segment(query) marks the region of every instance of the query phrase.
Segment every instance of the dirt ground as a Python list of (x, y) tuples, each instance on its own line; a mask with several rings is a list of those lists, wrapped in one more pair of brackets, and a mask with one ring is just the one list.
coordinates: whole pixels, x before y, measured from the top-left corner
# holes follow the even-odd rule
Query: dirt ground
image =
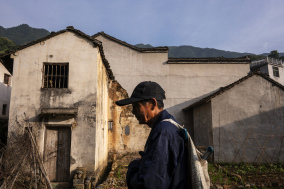
[[(248, 188), (284, 188), (284, 164), (271, 164), (273, 165), (263, 164), (224, 164), (219, 165), (209, 163), (208, 167), (211, 183), (211, 188), (221, 189)], [(126, 179), (127, 167), (130, 162), (135, 159), (140, 157), (138, 155), (134, 154), (130, 154), (122, 158), (119, 158), (114, 161), (110, 172), (106, 180), (100, 185), (96, 188), (122, 189), (127, 189)]]

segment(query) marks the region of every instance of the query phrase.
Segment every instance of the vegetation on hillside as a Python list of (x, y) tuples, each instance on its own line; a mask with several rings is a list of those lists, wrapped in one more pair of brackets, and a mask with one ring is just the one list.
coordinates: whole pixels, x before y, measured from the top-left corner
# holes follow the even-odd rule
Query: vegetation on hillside
[(266, 56), (262, 55), (256, 55), (252, 54), (247, 56), (250, 58), (251, 62), (252, 61), (264, 59)]
[(252, 54), (250, 53), (243, 53), (233, 52), (221, 50), (210, 48), (202, 48), (190, 46), (169, 46), (169, 57), (173, 57), (186, 58), (190, 57), (193, 58), (200, 58), (213, 57), (217, 57), (236, 58), (246, 56)]
[(5, 37), (1, 37), (0, 35), (0, 53), (3, 53), (7, 50), (12, 50), (16, 48), (16, 46), (14, 42)]
[(134, 45), (139, 48), (153, 48), (153, 46), (149, 44), (144, 45), (144, 44), (141, 43), (139, 44)]
[[(257, 60), (262, 59), (268, 56), (276, 58), (284, 59), (284, 53), (278, 53), (277, 50), (274, 50), (269, 53), (265, 53), (257, 55), (250, 53), (243, 53), (233, 52), (221, 50), (210, 48), (202, 48), (190, 46), (169, 46), (169, 58), (197, 58), (216, 57), (235, 58), (247, 56), (252, 60)], [(50, 32), (44, 29), (39, 29), (33, 28), (26, 24), (23, 24), (16, 27), (8, 28), (7, 29), (0, 26), (0, 54), (7, 50), (11, 50), (15, 49), (17, 45), (24, 45), (28, 43), (43, 37), (47, 36)], [(143, 44), (141, 43), (134, 46), (141, 48), (153, 48), (153, 46), (149, 44)]]
[(44, 29), (39, 29), (33, 28), (26, 24), (23, 24), (16, 27), (8, 28), (7, 29), (0, 26), (0, 36), (5, 37), (9, 39), (15, 43), (17, 45), (24, 45), (30, 42), (46, 36), (50, 33), (50, 32)]
[[(210, 48), (202, 48), (190, 46), (169, 46), (169, 57), (172, 58), (197, 58), (216, 57), (223, 57), (221, 56), (228, 58), (236, 58), (245, 56), (250, 55), (254, 55), (250, 53), (243, 53), (233, 52), (221, 50)], [(143, 48), (153, 48), (153, 46), (149, 44), (145, 45), (140, 43), (140, 44), (135, 45), (136, 47)]]
[(278, 59), (282, 59), (284, 62), (284, 53), (278, 53), (278, 51), (276, 50), (274, 50), (269, 53), (265, 53), (258, 55), (251, 55), (247, 56), (251, 59), (251, 61), (263, 59), (266, 57), (268, 57)]

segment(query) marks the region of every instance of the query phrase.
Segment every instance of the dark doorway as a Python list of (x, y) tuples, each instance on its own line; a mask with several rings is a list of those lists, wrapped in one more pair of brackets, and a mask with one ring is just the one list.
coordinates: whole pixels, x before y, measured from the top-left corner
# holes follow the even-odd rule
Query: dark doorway
[(47, 127), (46, 130), (45, 142), (44, 157), (44, 162), (47, 173), (48, 176), (51, 181), (58, 182), (68, 182), (70, 179), (70, 158), (71, 136), (71, 128), (69, 127), (63, 127), (59, 126), (61, 127)]

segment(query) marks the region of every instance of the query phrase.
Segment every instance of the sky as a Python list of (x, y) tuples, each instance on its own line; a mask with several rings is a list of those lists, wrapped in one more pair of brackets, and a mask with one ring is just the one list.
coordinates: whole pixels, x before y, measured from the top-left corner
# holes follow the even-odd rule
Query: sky
[(187, 45), (204, 48), (212, 48), (229, 51), (238, 52), (247, 52), (256, 54), (267, 53), (273, 50), (277, 50), (284, 53), (284, 0), (0, 0), (0, 26), (7, 28), (13, 27), (23, 24), (27, 24), (32, 27), (37, 28), (43, 28), (49, 31), (58, 31), (64, 29), (68, 26), (73, 26), (77, 29), (89, 35), (93, 35), (102, 31), (114, 37), (133, 45), (141, 43), (156, 46), (174, 46)]

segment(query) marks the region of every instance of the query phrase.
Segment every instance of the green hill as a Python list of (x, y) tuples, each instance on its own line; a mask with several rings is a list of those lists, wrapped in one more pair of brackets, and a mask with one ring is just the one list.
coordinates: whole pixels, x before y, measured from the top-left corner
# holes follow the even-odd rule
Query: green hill
[[(41, 29), (33, 28), (26, 24), (23, 24), (18, 26), (10, 28), (4, 28), (0, 25), (0, 54), (6, 50), (10, 50), (15, 49), (15, 46), (24, 45), (28, 43), (46, 36), (51, 33), (45, 29)], [(196, 58), (215, 57), (238, 58), (238, 57), (249, 56), (251, 60), (255, 60), (263, 58), (270, 53), (265, 53), (257, 55), (250, 53), (242, 53), (220, 50), (212, 48), (202, 48), (190, 46), (169, 46), (169, 58)], [(153, 46), (149, 44), (143, 45), (145, 44), (137, 44), (136, 47), (143, 48), (153, 48)], [(284, 53), (279, 53), (279, 56), (284, 56)]]
[(17, 45), (24, 45), (30, 42), (46, 36), (50, 33), (50, 32), (44, 29), (39, 29), (33, 28), (26, 24), (21, 24), (23, 25), (15, 26), (17, 27), (7, 28), (7, 29), (0, 26), (0, 35), (1, 37), (5, 37), (9, 39), (15, 43)]
[(14, 42), (5, 37), (1, 37), (0, 35), (0, 53), (3, 53), (7, 50), (12, 50), (16, 48), (16, 46)]
[[(220, 50), (212, 48), (202, 48), (190, 46), (186, 46), (185, 45), (181, 46), (168, 46), (169, 50), (169, 57), (172, 58), (201, 58), (216, 57), (235, 58), (247, 56), (253, 61), (253, 60), (257, 60), (262, 59), (270, 54), (271, 53), (263, 53), (259, 55), (258, 55), (251, 53), (243, 53), (235, 52)], [(153, 46), (149, 44), (145, 45), (141, 43), (134, 46), (141, 48), (153, 48)], [(284, 56), (284, 53), (279, 53), (279, 57), (280, 57)]]
[[(221, 50), (210, 48), (202, 48), (190, 46), (168, 46), (169, 50), (169, 57), (172, 58), (198, 58), (215, 57), (219, 57), (234, 58), (246, 56), (251, 56), (254, 54), (250, 53), (243, 53), (233, 52)], [(149, 44), (146, 45), (142, 44), (137, 44), (136, 47), (143, 48), (151, 48), (154, 47)]]
[(244, 57), (242, 56), (252, 55), (252, 53), (243, 53), (233, 52), (221, 50), (210, 48), (202, 48), (190, 46), (169, 46), (169, 57), (173, 57), (186, 58), (190, 57), (191, 58), (197, 58), (216, 57), (220, 57), (233, 58)]

